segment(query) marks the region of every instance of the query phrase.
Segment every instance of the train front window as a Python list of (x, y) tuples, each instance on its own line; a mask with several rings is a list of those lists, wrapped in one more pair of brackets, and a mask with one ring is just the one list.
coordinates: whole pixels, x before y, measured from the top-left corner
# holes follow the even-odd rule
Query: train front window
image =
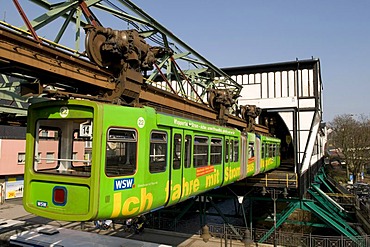
[(35, 172), (67, 175), (89, 177), (91, 173), (92, 134), (92, 119), (68, 119), (64, 120), (56, 119), (51, 119), (49, 120), (39, 120), (37, 123), (37, 134), (35, 140), (34, 161), (33, 163)]

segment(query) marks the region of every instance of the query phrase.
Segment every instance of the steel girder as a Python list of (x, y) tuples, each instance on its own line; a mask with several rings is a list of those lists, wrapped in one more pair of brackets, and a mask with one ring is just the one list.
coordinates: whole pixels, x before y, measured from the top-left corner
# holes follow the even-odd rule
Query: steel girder
[(165, 56), (157, 60), (157, 68), (147, 74), (145, 79), (146, 83), (174, 93), (189, 100), (200, 102), (205, 102), (207, 98), (207, 89), (225, 89), (231, 92), (235, 97), (239, 95), (241, 88), (233, 79), (168, 30), (131, 1), (127, 0), (68, 0), (55, 3), (45, 0), (30, 0), (29, 2), (39, 8), (28, 9), (24, 8), (25, 16), (29, 18), (31, 27), (26, 25), (21, 27), (24, 31), (31, 29), (39, 36), (53, 41), (58, 48), (67, 50), (73, 57), (86, 59), (81, 43), (85, 35), (83, 28), (90, 24), (119, 29), (124, 28), (137, 30), (149, 44), (164, 47), (174, 52), (171, 57)]

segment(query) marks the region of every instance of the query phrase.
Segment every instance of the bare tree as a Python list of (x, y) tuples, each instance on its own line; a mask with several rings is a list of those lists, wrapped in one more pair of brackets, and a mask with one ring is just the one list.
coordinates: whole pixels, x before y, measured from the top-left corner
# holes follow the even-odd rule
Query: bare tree
[(343, 153), (345, 156), (347, 175), (348, 179), (350, 171), (354, 176), (354, 182), (356, 182), (358, 178), (358, 174), (364, 171), (364, 167), (369, 163), (370, 159), (370, 120), (366, 117), (362, 115), (356, 119), (352, 115), (348, 114), (337, 116), (328, 124), (333, 131), (330, 138), (329, 142), (338, 148), (341, 148)]

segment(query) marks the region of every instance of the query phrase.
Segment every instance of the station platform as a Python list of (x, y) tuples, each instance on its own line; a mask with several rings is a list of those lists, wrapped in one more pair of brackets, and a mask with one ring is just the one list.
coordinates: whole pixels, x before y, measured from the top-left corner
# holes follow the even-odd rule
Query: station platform
[[(78, 241), (78, 246), (140, 246), (152, 247), (157, 246), (166, 247), (170, 246), (189, 247), (204, 247), (227, 246), (246, 246), (241, 241), (235, 240), (225, 243), (225, 239), (213, 238), (206, 242), (198, 235), (194, 235), (146, 228), (143, 233), (139, 234), (130, 233), (124, 230), (122, 225), (115, 224), (114, 226), (107, 230), (96, 229), (93, 222), (87, 222), (83, 225), (79, 222), (72, 222), (56, 221), (36, 216), (25, 211), (23, 207), (21, 199), (6, 200), (4, 204), (0, 205), (0, 246), (73, 246), (77, 246), (75, 241)], [(248, 246), (269, 246), (271, 245), (253, 243)], [(28, 245), (24, 243), (28, 241)]]

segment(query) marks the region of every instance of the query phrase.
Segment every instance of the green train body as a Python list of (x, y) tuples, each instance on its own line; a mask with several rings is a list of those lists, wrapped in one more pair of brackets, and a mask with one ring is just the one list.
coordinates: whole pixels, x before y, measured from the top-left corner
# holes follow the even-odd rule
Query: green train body
[(196, 195), (278, 167), (280, 163), (279, 149), (280, 139), (249, 133), (243, 133), (238, 130), (204, 123), (160, 113), (149, 107), (135, 108), (82, 100), (68, 100), (64, 101), (51, 101), (34, 104), (29, 108), (26, 143), (25, 188), (23, 202), (25, 208), (28, 212), (51, 219), (70, 221), (86, 221), (98, 219), (129, 218), (181, 202)]

